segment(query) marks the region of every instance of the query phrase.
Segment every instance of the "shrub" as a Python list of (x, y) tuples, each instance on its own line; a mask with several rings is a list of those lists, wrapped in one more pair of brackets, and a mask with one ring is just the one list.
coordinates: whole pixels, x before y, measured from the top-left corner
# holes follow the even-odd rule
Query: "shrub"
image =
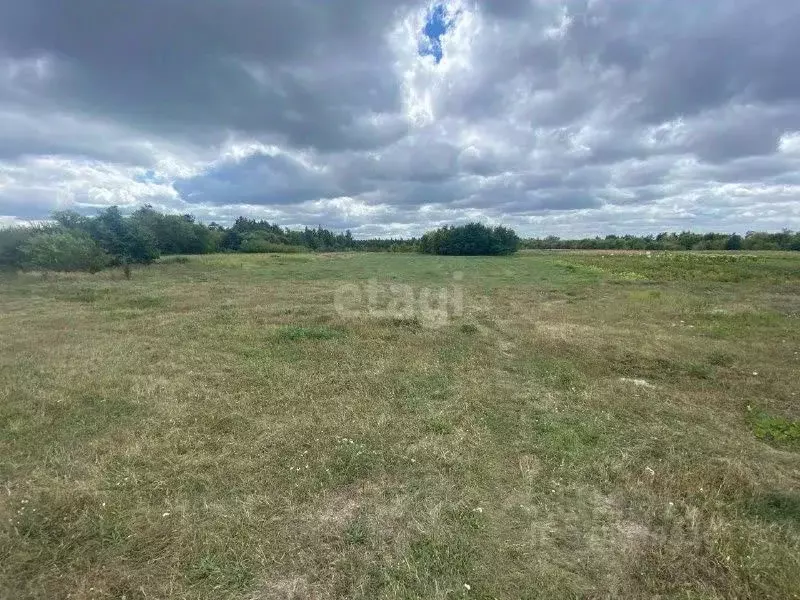
[(425, 234), (422, 238), (420, 244), (421, 251), (425, 253), (443, 255), (507, 255), (516, 252), (519, 246), (519, 239), (513, 230), (501, 226), (491, 227), (478, 223), (471, 223), (466, 225), (445, 227)]
[(137, 219), (123, 218), (118, 208), (114, 206), (104, 210), (96, 217), (83, 221), (79, 226), (81, 231), (86, 231), (97, 243), (103, 250), (113, 257), (113, 264), (120, 265), (126, 262), (147, 264), (158, 258), (160, 254), (156, 245), (155, 235)]
[(44, 230), (40, 228), (28, 227), (14, 227), (0, 230), (0, 269), (16, 269), (21, 267), (23, 258), (22, 248), (26, 242)]
[(258, 234), (245, 234), (239, 248), (239, 252), (250, 253), (300, 253), (307, 250), (301, 246), (290, 245), (266, 239)]
[(49, 231), (36, 234), (23, 243), (20, 249), (21, 264), (24, 268), (59, 271), (84, 271), (97, 272), (109, 263), (109, 258), (88, 235), (77, 232), (65, 231)]
[(155, 245), (162, 254), (201, 254), (214, 252), (218, 249), (221, 233), (204, 225), (196, 223), (192, 215), (165, 215), (157, 212), (151, 206), (146, 205), (133, 213), (129, 219), (133, 223), (137, 224), (151, 232), (154, 237)]

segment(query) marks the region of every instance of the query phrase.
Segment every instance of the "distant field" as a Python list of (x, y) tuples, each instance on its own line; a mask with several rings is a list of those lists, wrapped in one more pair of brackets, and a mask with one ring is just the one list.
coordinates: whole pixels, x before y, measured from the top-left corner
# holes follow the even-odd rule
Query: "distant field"
[(800, 578), (800, 254), (696, 253), (524, 252), (508, 258), (464, 258), (398, 254), (211, 255), (134, 269), (129, 281), (118, 271), (88, 274), (28, 274), (0, 278), (0, 598), (201, 598), (216, 599), (673, 597), (678, 598), (799, 598)]

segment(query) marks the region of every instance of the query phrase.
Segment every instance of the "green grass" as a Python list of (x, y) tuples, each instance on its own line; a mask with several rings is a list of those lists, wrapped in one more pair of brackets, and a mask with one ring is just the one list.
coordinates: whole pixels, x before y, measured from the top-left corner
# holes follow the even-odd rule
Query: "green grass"
[(752, 426), (754, 434), (760, 439), (770, 442), (776, 445), (783, 445), (800, 449), (800, 420), (792, 420), (782, 416), (778, 416), (767, 414), (763, 412), (757, 412), (752, 419)]
[[(6, 275), (0, 287), (0, 598), (573, 598), (579, 597), (800, 598), (800, 493), (797, 375), (800, 370), (800, 255), (786, 253), (654, 253), (524, 252), (510, 258), (440, 257), (409, 254), (288, 254), (179, 257), (124, 273)], [(461, 295), (464, 307), (440, 321), (419, 310), (443, 289), (448, 302)], [(355, 311), (337, 312), (336, 299), (344, 284), (361, 292)], [(404, 313), (392, 291), (412, 295)]]
[(276, 336), (277, 339), (287, 341), (310, 340), (328, 340), (343, 336), (343, 332), (329, 327), (321, 326), (306, 327), (298, 326), (284, 326), (278, 329)]

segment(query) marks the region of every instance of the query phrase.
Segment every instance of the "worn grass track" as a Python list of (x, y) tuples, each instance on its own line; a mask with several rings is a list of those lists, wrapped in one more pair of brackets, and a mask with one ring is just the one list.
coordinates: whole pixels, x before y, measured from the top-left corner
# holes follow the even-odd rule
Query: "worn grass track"
[[(0, 598), (568, 598), (573, 597), (800, 598), (800, 391), (800, 255), (533, 253), (506, 258), (453, 258), (395, 254), (208, 256), (136, 269), (128, 282), (120, 274), (3, 276), (0, 282)], [(444, 290), (464, 303), (437, 329), (412, 306), (398, 316), (365, 308), (373, 284), (378, 308), (386, 308), (400, 294)], [(344, 284), (364, 293), (343, 312), (335, 307)]]

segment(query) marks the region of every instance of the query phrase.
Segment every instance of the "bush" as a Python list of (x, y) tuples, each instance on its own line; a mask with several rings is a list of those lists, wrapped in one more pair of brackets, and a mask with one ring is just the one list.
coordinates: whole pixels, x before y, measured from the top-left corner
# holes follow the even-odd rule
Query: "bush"
[(435, 231), (426, 233), (422, 238), (420, 244), (421, 251), (425, 253), (443, 255), (508, 255), (516, 252), (519, 246), (519, 239), (513, 230), (501, 226), (491, 227), (478, 223), (471, 223), (466, 225), (445, 227)]
[(25, 227), (14, 227), (0, 230), (0, 269), (17, 269), (21, 267), (23, 258), (22, 251), (23, 245), (34, 236), (42, 232), (43, 228)]
[(156, 248), (163, 254), (202, 254), (216, 252), (219, 246), (219, 239), (222, 234), (216, 230), (212, 230), (204, 225), (196, 223), (192, 215), (166, 215), (159, 213), (149, 205), (141, 208), (133, 213), (129, 220), (133, 223), (148, 230), (154, 237)]
[(301, 246), (290, 245), (273, 241), (265, 238), (258, 234), (248, 234), (244, 235), (238, 250), (244, 253), (298, 253), (305, 252), (307, 249)]
[(156, 239), (154, 234), (138, 220), (123, 217), (116, 206), (103, 210), (97, 217), (87, 220), (80, 230), (85, 230), (97, 243), (103, 250), (113, 257), (113, 265), (120, 265), (127, 262), (147, 264), (158, 258), (160, 254), (156, 245)]
[(60, 271), (82, 271), (96, 272), (105, 267), (109, 262), (109, 258), (88, 235), (69, 231), (53, 231), (38, 233), (24, 242), (20, 248), (20, 261), (23, 268)]

